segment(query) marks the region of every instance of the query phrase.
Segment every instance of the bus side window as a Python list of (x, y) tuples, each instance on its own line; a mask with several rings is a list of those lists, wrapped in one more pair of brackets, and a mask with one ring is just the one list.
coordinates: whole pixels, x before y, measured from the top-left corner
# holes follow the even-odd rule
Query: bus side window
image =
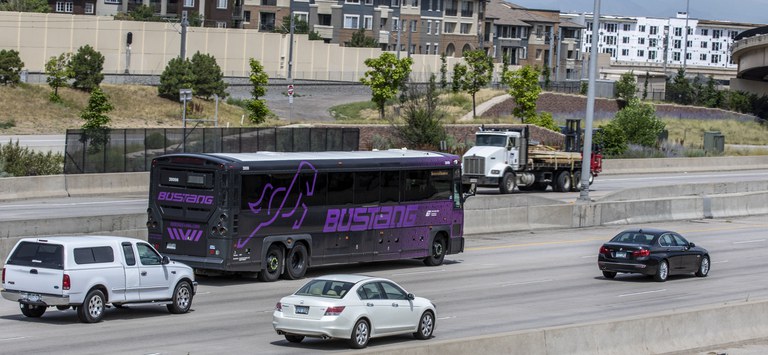
[[(304, 195), (303, 200), (307, 206), (321, 206), (326, 204), (326, 197), (328, 189), (327, 182), (327, 173), (319, 173), (315, 174), (301, 174), (301, 188)], [(312, 191), (312, 196), (308, 196), (308, 189), (311, 189), (314, 181), (314, 187)]]
[(451, 198), (451, 194), (452, 172), (449, 170), (437, 170), (431, 172), (429, 184), (429, 191), (434, 192), (426, 197), (427, 199), (434, 200), (446, 200)]
[(334, 172), (328, 174), (328, 196), (327, 194), (328, 205), (338, 205), (353, 204), (353, 173)]
[(400, 200), (400, 193), (401, 189), (400, 184), (400, 171), (382, 171), (381, 174), (381, 203), (398, 203)]
[(413, 171), (404, 171), (403, 201), (419, 201), (427, 199), (431, 195), (428, 191), (429, 186), (428, 175), (429, 171), (421, 170), (417, 170)]
[[(249, 209), (249, 203), (256, 203), (263, 196), (261, 196), (266, 186), (270, 181), (269, 175), (242, 175), (241, 204), (240, 208), (245, 210)], [(269, 196), (265, 196), (266, 201), (269, 201)], [(271, 194), (270, 190), (266, 190), (267, 194)]]
[(354, 175), (354, 204), (378, 204), (380, 189), (380, 179), (379, 172), (356, 172)]

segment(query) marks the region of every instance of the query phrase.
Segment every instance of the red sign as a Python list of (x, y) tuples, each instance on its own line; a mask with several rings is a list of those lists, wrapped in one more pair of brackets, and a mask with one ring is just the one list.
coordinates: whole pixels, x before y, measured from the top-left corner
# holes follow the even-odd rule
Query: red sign
[(293, 96), (294, 92), (294, 86), (291, 84), (289, 84), (287, 88), (288, 97), (289, 96)]

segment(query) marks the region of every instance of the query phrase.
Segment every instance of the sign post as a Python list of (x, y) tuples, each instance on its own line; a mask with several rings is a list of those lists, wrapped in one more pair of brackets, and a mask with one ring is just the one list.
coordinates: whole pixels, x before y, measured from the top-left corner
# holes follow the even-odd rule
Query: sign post
[(289, 121), (292, 120), (292, 108), (294, 93), (294, 85), (292, 84), (288, 84), (287, 89), (287, 93), (289, 101)]

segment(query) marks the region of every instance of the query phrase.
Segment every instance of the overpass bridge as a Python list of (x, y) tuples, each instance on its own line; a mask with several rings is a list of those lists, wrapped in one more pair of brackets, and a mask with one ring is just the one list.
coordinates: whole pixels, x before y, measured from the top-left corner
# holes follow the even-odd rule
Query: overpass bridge
[(733, 90), (744, 91), (754, 93), (758, 95), (768, 95), (768, 25), (743, 32), (736, 37), (732, 50), (732, 58), (738, 64), (737, 77), (731, 80), (730, 87)]

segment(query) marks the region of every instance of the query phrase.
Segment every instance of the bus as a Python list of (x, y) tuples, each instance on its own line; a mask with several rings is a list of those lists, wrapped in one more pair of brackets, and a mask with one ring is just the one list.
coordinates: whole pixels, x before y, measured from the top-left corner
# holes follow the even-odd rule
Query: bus
[(455, 155), (437, 152), (395, 149), (378, 151), (322, 152), (192, 153), (169, 154), (153, 159), (150, 172), (149, 204), (147, 212), (148, 241), (161, 253), (195, 268), (198, 273), (257, 273), (260, 280), (270, 282), (282, 277), (286, 279), (302, 279), (309, 266), (421, 258), (427, 266), (442, 265), (445, 255), (463, 252), (463, 197), (461, 187), (461, 159)]

